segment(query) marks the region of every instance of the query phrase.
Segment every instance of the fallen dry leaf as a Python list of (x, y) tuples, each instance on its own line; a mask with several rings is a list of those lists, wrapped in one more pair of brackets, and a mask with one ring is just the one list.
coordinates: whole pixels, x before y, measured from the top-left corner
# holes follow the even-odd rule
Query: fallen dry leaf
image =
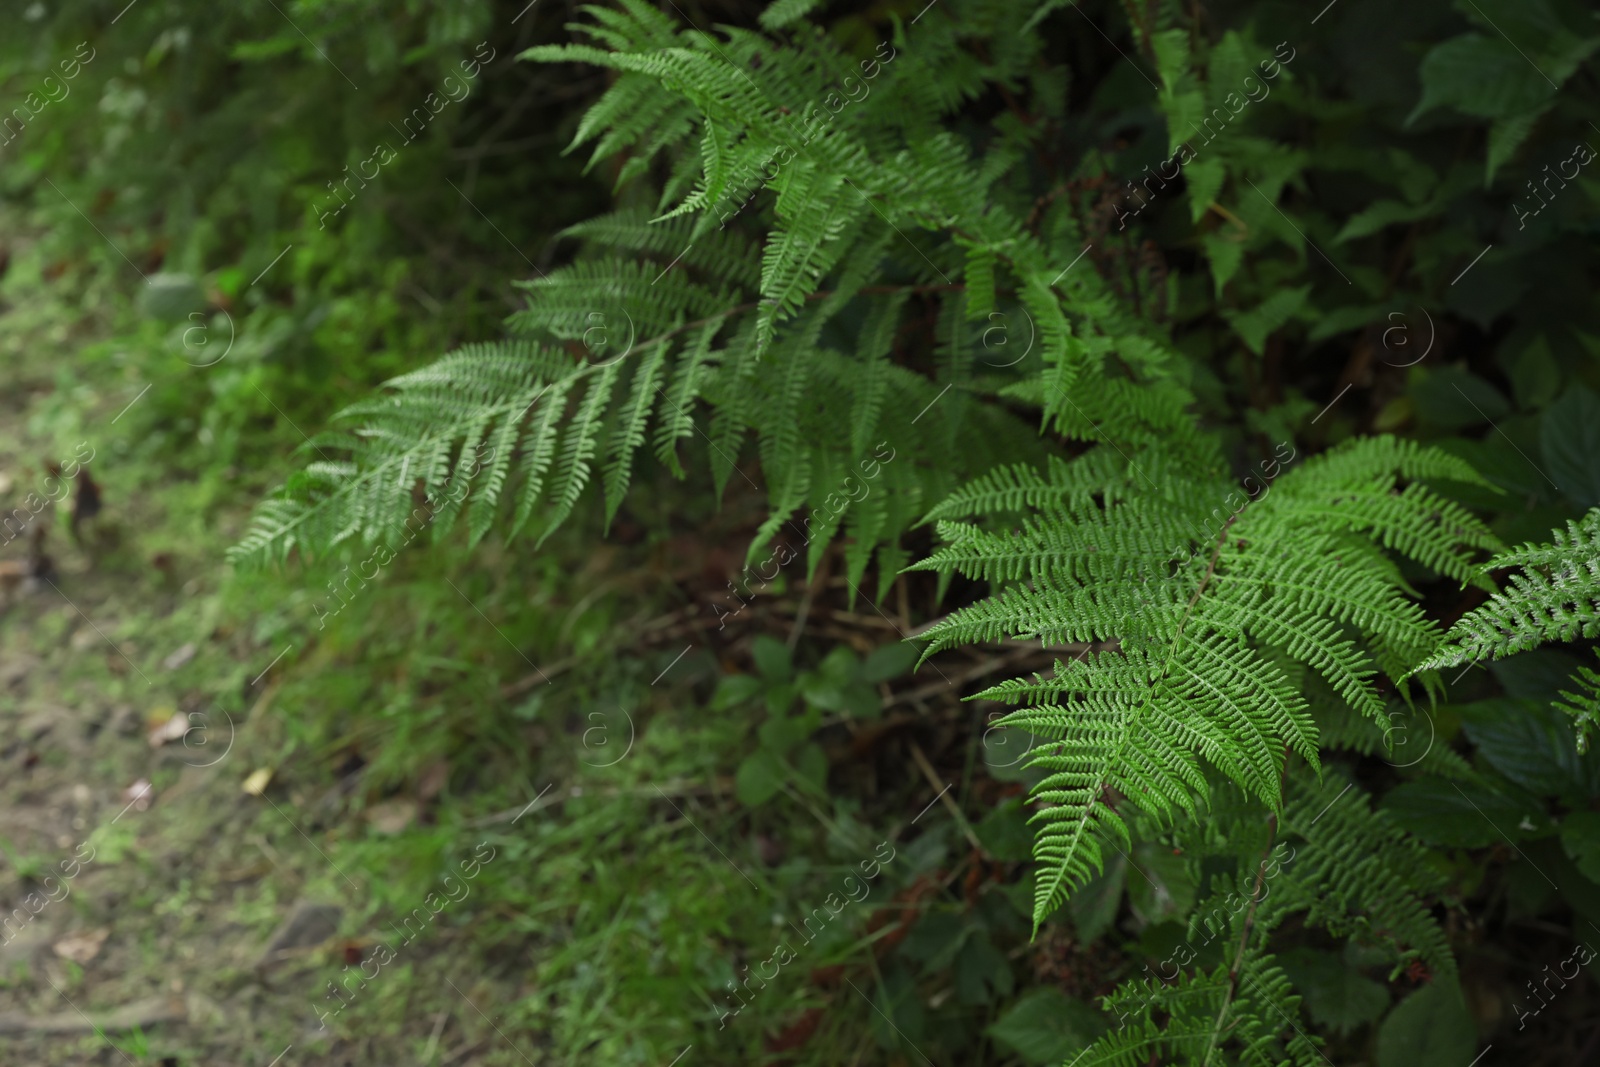
[(272, 935), (256, 964), (257, 969), (268, 966), (299, 950), (309, 949), (320, 945), (336, 935), (343, 910), (338, 905), (318, 904), (303, 900), (296, 903), (293, 910)]
[(180, 997), (157, 997), (131, 1003), (122, 1007), (90, 1016), (75, 1010), (43, 1015), (36, 1012), (0, 1014), (0, 1034), (28, 1032), (62, 1034), (88, 1033), (96, 1030), (117, 1032), (150, 1027), (165, 1022), (183, 1022), (187, 1017), (185, 1004)]
[(381, 832), (390, 834), (397, 833), (406, 828), (415, 819), (417, 808), (416, 802), (408, 799), (397, 799), (378, 803), (367, 808), (364, 814), (369, 824)]
[(151, 748), (158, 748), (167, 742), (181, 740), (189, 730), (191, 724), (187, 716), (181, 713), (175, 712), (148, 731), (147, 736)]
[(417, 786), (417, 796), (419, 801), (426, 802), (437, 796), (443, 789), (447, 783), (450, 769), (448, 761), (439, 760), (429, 766), (420, 777)]
[(242, 791), (249, 795), (258, 796), (263, 794), (273, 775), (272, 768), (260, 768), (250, 774), (242, 784)]
[(193, 641), (183, 645), (168, 656), (163, 661), (163, 667), (168, 670), (174, 670), (186, 664), (196, 656), (197, 646)]
[(122, 800), (139, 811), (145, 811), (149, 806), (153, 792), (151, 783), (146, 778), (141, 778), (122, 791)]
[(102, 945), (109, 935), (110, 930), (103, 928), (70, 935), (54, 943), (52, 947), (57, 956), (81, 964), (86, 963), (97, 955)]

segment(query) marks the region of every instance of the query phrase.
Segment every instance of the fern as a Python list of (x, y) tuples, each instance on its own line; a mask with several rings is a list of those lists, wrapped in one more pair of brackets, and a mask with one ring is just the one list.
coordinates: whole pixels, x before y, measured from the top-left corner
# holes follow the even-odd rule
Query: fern
[(1307, 841), (1307, 846), (1296, 851), (1296, 863), (1285, 871), (1282, 894), (1274, 899), (1273, 908), (1285, 914), (1304, 911), (1306, 921), (1336, 934), (1389, 946), (1397, 966), (1416, 958), (1434, 975), (1454, 975), (1457, 967), (1443, 930), (1430, 912), (1426, 898), (1444, 888), (1447, 878), (1432, 865), (1428, 849), (1399, 829), (1383, 812), (1371, 809), (1367, 795), (1341, 775), (1329, 774), (1324, 782), (1316, 785), (1297, 775), (1287, 778), (1285, 830)]
[[(641, 188), (616, 211), (566, 231), (581, 246), (573, 262), (522, 284), (528, 305), (509, 319), (512, 341), (467, 348), (388, 384), (382, 396), (351, 406), (315, 444), (328, 461), (310, 466), (263, 506), (231, 557), (242, 566), (331, 549), (349, 539), (370, 540), (447, 486), (468, 486), (468, 498), (438, 511), (432, 535), (445, 537), (463, 512), (473, 542), (497, 527), (547, 536), (575, 512), (599, 471), (607, 522), (622, 508), (644, 443), (673, 476), (686, 476), (682, 447), (702, 448), (719, 494), (736, 475), (753, 440), (771, 513), (750, 551), (786, 530), (807, 529), (810, 568), (840, 531), (848, 533), (847, 577), (859, 584), (872, 559), (966, 479), (1017, 461), (1036, 467), (1053, 452), (1024, 411), (1031, 402), (1067, 434), (1091, 440), (1103, 430), (1141, 439), (1197, 439), (1183, 408), (1191, 397), (1169, 372), (1179, 359), (1164, 339), (1120, 308), (1099, 277), (1057, 254), (1072, 219), (1055, 211), (1038, 237), (1021, 227), (1029, 200), (1002, 187), (1022, 155), (1012, 149), (981, 161), (939, 122), (989, 84), (1006, 84), (1031, 62), (1037, 43), (982, 63), (960, 44), (959, 24), (926, 19), (914, 54), (897, 38), (863, 60), (807, 33), (783, 45), (747, 31), (700, 34), (638, 0), (614, 7), (590, 7), (573, 31), (589, 42), (529, 49), (524, 58), (608, 66), (618, 78), (580, 123), (573, 145), (592, 144), (591, 164), (619, 160), (619, 187), (631, 191), (663, 156), (675, 177), (701, 173), (689, 193), (651, 222)], [(1004, 396), (981, 378), (985, 312), (1010, 285), (1032, 321), (1048, 387), (1030, 399), (1015, 373)], [(1061, 392), (1116, 346), (1150, 375), (1069, 407)], [(932, 377), (908, 368), (893, 342), (905, 324), (925, 316), (938, 323), (940, 354)], [(771, 11), (770, 26), (792, 25), (808, 5), (788, 4)], [(943, 462), (876, 463), (878, 455), (945, 456)], [(855, 490), (863, 466), (881, 469), (865, 497)], [(924, 80), (934, 69), (950, 94), (929, 97)], [(1024, 13), (1002, 16), (996, 32), (1020, 26)]]
[[(1193, 814), (1206, 793), (1201, 757), (1277, 811), (1285, 751), (1317, 765), (1317, 732), (1304, 699), (1272, 658), (1275, 652), (1315, 670), (1349, 707), (1384, 726), (1388, 716), (1373, 679), (1380, 670), (1397, 683), (1441, 638), (1413, 602), (1396, 568), (1354, 533), (1376, 537), (1416, 560), (1464, 574), (1469, 553), (1496, 544), (1483, 524), (1412, 483), (1399, 489), (1396, 476), (1476, 478), (1449, 456), (1379, 438), (1361, 440), (1304, 462), (1252, 503), (1222, 482), (1187, 482), (1183, 466), (1155, 455), (1120, 467), (1093, 450), (1077, 463), (1054, 466), (1050, 481), (1011, 473), (1000, 483), (992, 476), (945, 511), (1007, 510), (1034, 502), (1041, 510), (1006, 533), (989, 533), (971, 523), (940, 522), (946, 545), (914, 569), (952, 570), (1002, 587), (992, 598), (956, 612), (926, 632), (930, 651), (972, 641), (1029, 638), (1049, 644), (1092, 641), (1105, 650), (1056, 667), (1052, 677), (1001, 683), (980, 696), (1027, 706), (1000, 721), (1045, 738), (1031, 762), (1049, 773), (1037, 787), (1035, 924), (1103, 868), (1102, 842), (1131, 845), (1123, 804), (1170, 817)], [(1085, 490), (1109, 482), (1100, 496)]]
[[(1232, 479), (1240, 448), (1209, 365), (1160, 323), (1178, 288), (1109, 244), (1105, 208), (1078, 196), (1101, 179), (1088, 159), (1039, 188), (1066, 116), (1067, 70), (1049, 64), (1036, 24), (1062, 5), (947, 1), (885, 35), (852, 51), (806, 24), (820, 0), (777, 0), (753, 29), (692, 29), (643, 0), (585, 7), (570, 44), (533, 47), (523, 59), (604, 67), (611, 83), (578, 125), (571, 147), (615, 176), (617, 210), (566, 229), (562, 264), (523, 283), (506, 340), (457, 350), (347, 409), (312, 444), (321, 455), (260, 508), (232, 558), (243, 565), (331, 551), (426, 524), (439, 539), (463, 522), (471, 544), (495, 531), (545, 540), (597, 496), (596, 519), (610, 527), (646, 462), (679, 479), (706, 474), (717, 495), (755, 489), (767, 503), (748, 558), (777, 538), (805, 543), (811, 573), (836, 541), (852, 588), (876, 565), (879, 594), (902, 568), (987, 583), (987, 594), (932, 625), (924, 655), (995, 639), (1088, 644), (1083, 656), (977, 694), (1016, 707), (1001, 723), (1036, 735), (1034, 930), (1119, 852), (1161, 835), (1199, 857), (1239, 864), (1238, 890), (1260, 881), (1274, 839), (1297, 843), (1269, 898), (1221, 922), (1229, 954), (1168, 982), (1124, 984), (1107, 1004), (1137, 1022), (1097, 1041), (1079, 1064), (1322, 1062), (1268, 941), (1290, 919), (1391, 949), (1394, 960), (1450, 975), (1456, 966), (1425, 898), (1440, 887), (1420, 849), (1323, 760), (1340, 752), (1394, 756), (1392, 714), (1439, 698), (1442, 667), (1600, 631), (1599, 510), (1550, 546), (1505, 552), (1483, 522), (1445, 495), (1441, 483), (1487, 484), (1460, 458), (1391, 436), (1352, 439), (1245, 488)], [(1162, 80), (1155, 94), (1172, 148), (1249, 64), (1239, 34), (1208, 45), (1173, 2), (1124, 6), (1138, 47)], [(1212, 211), (1229, 181), (1248, 180), (1272, 207), (1304, 162), (1240, 128), (1186, 173), (1192, 216)], [(1492, 569), (1523, 570), (1446, 636), (1423, 612), (1413, 583), (1437, 575), (1493, 592)], [(1249, 349), (1291, 320), (1305, 292), (1287, 288), (1224, 314)], [(1029, 84), (1044, 122), (1021, 121), (1015, 107), (980, 132), (968, 104), (1013, 98)], [(1584, 671), (1568, 706), (1586, 727), (1600, 709), (1600, 673)], [(912, 564), (905, 534), (928, 524), (940, 547)], [(1247, 422), (1293, 429), (1297, 400)], [(1469, 772), (1443, 745), (1425, 763), (1439, 775)], [(1263, 226), (1304, 254), (1304, 235), (1272, 219)], [(1222, 295), (1238, 256), (1212, 279)]]
[(1520, 568), (1508, 578), (1508, 588), (1494, 594), (1487, 603), (1463, 616), (1450, 630), (1448, 642), (1423, 664), (1421, 668), (1443, 668), (1488, 658), (1497, 659), (1550, 642), (1600, 636), (1600, 507), (1576, 521), (1569, 521), (1566, 531), (1554, 530), (1552, 544), (1542, 545), (1527, 544), (1497, 555), (1482, 566), (1481, 575), (1485, 580), (1491, 571)]
[[(1224, 963), (1208, 973), (1184, 974), (1170, 985), (1155, 979), (1126, 983), (1104, 1001), (1105, 1010), (1121, 1016), (1136, 1012), (1137, 1020), (1102, 1037), (1074, 1061), (1075, 1067), (1140, 1067), (1172, 1057), (1188, 1063), (1236, 1062), (1254, 1067), (1278, 1067), (1285, 1062), (1304, 1067), (1323, 1062), (1316, 1044), (1300, 1032), (1283, 1041), (1286, 1020), (1292, 1027), (1300, 1002), (1271, 956), (1260, 951), (1258, 944), (1249, 944), (1235, 968)], [(1234, 1046), (1228, 1060), (1219, 1060), (1218, 1051), (1224, 1046)], [(1151, 1017), (1159, 1010), (1167, 1017), (1163, 1025)]]
[(1555, 706), (1573, 718), (1576, 725), (1576, 745), (1579, 755), (1586, 754), (1589, 745), (1588, 734), (1600, 721), (1600, 674), (1591, 668), (1580, 665), (1577, 669), (1574, 679), (1580, 692), (1576, 693), (1563, 690), (1559, 693), (1563, 699), (1556, 702)]
[[(1552, 642), (1565, 642), (1600, 636), (1600, 508), (1595, 508), (1578, 521), (1569, 521), (1566, 530), (1552, 530), (1552, 543), (1542, 545), (1526, 544), (1495, 556), (1481, 567), (1476, 577), (1486, 583), (1491, 572), (1516, 568), (1503, 590), (1494, 593), (1486, 603), (1463, 616), (1450, 630), (1445, 644), (1418, 666), (1419, 671), (1499, 659)], [(1600, 721), (1600, 674), (1581, 666), (1575, 678), (1580, 693), (1563, 691), (1555, 706), (1574, 719), (1579, 752), (1587, 752), (1590, 733)]]
[[(1386, 950), (1396, 968), (1416, 959), (1437, 975), (1454, 975), (1456, 966), (1441, 929), (1426, 908), (1425, 897), (1442, 886), (1443, 878), (1427, 866), (1426, 851), (1397, 828), (1336, 772), (1318, 789), (1291, 775), (1281, 812), (1274, 813), (1227, 782), (1216, 783), (1201, 818), (1179, 827), (1169, 841), (1199, 883), (1205, 870), (1234, 867), (1236, 874), (1210, 879), (1209, 890), (1189, 913), (1186, 940), (1148, 976), (1125, 982), (1102, 1002), (1117, 1024), (1077, 1059), (1077, 1064), (1143, 1065), (1153, 1060), (1190, 1063), (1311, 1064), (1324, 1062), (1319, 1040), (1308, 1035), (1297, 997), (1267, 947), (1274, 931), (1292, 921)], [(1159, 830), (1154, 819), (1137, 816), (1145, 839)]]

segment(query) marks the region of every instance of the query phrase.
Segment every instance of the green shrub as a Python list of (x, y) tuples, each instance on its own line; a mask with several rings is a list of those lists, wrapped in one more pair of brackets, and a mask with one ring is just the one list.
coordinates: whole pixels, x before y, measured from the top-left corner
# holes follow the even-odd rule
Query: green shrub
[[(1035, 814), (1032, 918), (1036, 934), (1068, 903), (1080, 929), (1107, 892), (1115, 910), (1131, 865), (1156, 891), (1145, 911), (1179, 923), (1172, 976), (1126, 980), (1104, 1003), (1117, 1025), (1081, 1027), (1076, 1047), (1034, 1034), (1035, 1007), (998, 1027), (1007, 1044), (1086, 1064), (1322, 1062), (1324, 1046), (1389, 1009), (1374, 968), (1431, 982), (1384, 1016), (1376, 1038), (1380, 1065), (1472, 1048), (1452, 944), (1437, 908), (1464, 878), (1428, 850), (1468, 845), (1450, 820), (1520, 805), (1542, 809), (1506, 831), (1560, 840), (1579, 867), (1593, 868), (1592, 820), (1549, 818), (1546, 802), (1593, 803), (1593, 759), (1563, 735), (1540, 734), (1538, 766), (1515, 762), (1505, 724), (1538, 725), (1548, 704), (1460, 707), (1480, 763), (1443, 750), (1415, 764), (1382, 760), (1410, 780), (1396, 789), (1356, 770), (1397, 754), (1396, 717), (1436, 711), (1455, 683), (1437, 671), (1476, 650), (1506, 651), (1505, 600), (1457, 625), (1463, 641), (1447, 646), (1438, 597), (1495, 586), (1483, 558), (1594, 504), (1595, 439), (1561, 391), (1597, 375), (1591, 179), (1576, 176), (1593, 90), (1578, 73), (1600, 36), (1579, 5), (1557, 0), (1414, 9), (1348, 0), (1308, 21), (1298, 6), (1121, 4), (1129, 51), (1085, 32), (1102, 12), (971, 0), (889, 6), (815, 27), (826, 5), (777, 2), (754, 28), (689, 26), (639, 0), (588, 8), (574, 43), (534, 47), (523, 57), (614, 72), (573, 138), (616, 173), (618, 209), (567, 230), (584, 245), (574, 262), (529, 279), (507, 341), (467, 345), (351, 407), (315, 444), (327, 454), (265, 503), (232, 557), (241, 566), (393, 538), (423, 494), (435, 535), (556, 530), (598, 480), (607, 523), (623, 508), (642, 452), (679, 479), (698, 457), (716, 494), (758, 468), (770, 511), (747, 558), (801, 533), (814, 571), (827, 543), (842, 536), (850, 587), (872, 601), (908, 566), (987, 585), (928, 631), (929, 651), (1004, 638), (1085, 648), (1047, 677), (1010, 680), (978, 695), (1024, 705), (1002, 722), (1038, 739), (1028, 764)], [(1541, 591), (1553, 638), (1594, 637), (1590, 602)], [(1528, 550), (1499, 563), (1592, 567), (1590, 545), (1565, 565)], [(1532, 179), (1559, 150), (1559, 187)], [(914, 561), (927, 522), (943, 545)], [(1520, 577), (1512, 597), (1557, 581)]]

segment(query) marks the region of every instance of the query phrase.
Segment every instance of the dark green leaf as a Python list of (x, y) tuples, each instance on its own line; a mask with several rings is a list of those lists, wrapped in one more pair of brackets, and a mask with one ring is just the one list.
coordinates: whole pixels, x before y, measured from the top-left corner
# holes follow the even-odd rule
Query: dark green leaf
[(1027, 821), (1027, 812), (1021, 798), (1013, 798), (997, 806), (980, 822), (974, 826), (974, 831), (987, 850), (997, 859), (1008, 861), (1027, 861), (1032, 855), (1032, 834)]
[(1463, 1001), (1459, 987), (1453, 979), (1440, 977), (1410, 996), (1391, 1012), (1380, 1027), (1377, 1048), (1377, 1067), (1463, 1067), (1471, 1062), (1476, 1052), (1476, 1029)]
[(1600, 812), (1584, 811), (1570, 814), (1562, 820), (1560, 834), (1563, 847), (1580, 872), (1592, 881), (1600, 884)]
[(1518, 801), (1472, 781), (1458, 782), (1435, 777), (1427, 777), (1397, 786), (1384, 797), (1381, 806), (1400, 826), (1428, 843), (1446, 847), (1478, 848), (1548, 830), (1551, 824), (1542, 806)]
[(1409, 123), (1434, 108), (1445, 104), (1473, 117), (1493, 119), (1531, 111), (1555, 93), (1554, 88), (1531, 62), (1519, 54), (1513, 45), (1502, 38), (1469, 33), (1438, 44), (1425, 56), (1420, 69), (1423, 97), (1408, 119)]
[(821, 794), (825, 793), (829, 764), (823, 749), (815, 743), (808, 743), (801, 748), (794, 758), (795, 766), (802, 782), (812, 787), (813, 791)]
[(722, 677), (710, 703), (713, 710), (726, 710), (752, 700), (763, 689), (760, 680), (751, 675), (731, 675)]
[(754, 637), (751, 647), (752, 657), (761, 676), (771, 681), (788, 681), (792, 675), (791, 656), (790, 650), (781, 642), (765, 634)]
[(1194, 905), (1196, 888), (1183, 857), (1175, 854), (1170, 847), (1154, 842), (1141, 842), (1134, 848), (1133, 857), (1135, 869), (1126, 883), (1131, 904), (1145, 922), (1186, 915)]
[(865, 683), (875, 684), (896, 678), (910, 670), (916, 662), (918, 655), (916, 648), (908, 642), (895, 642), (876, 649), (865, 658), (857, 672), (857, 678)]
[(1127, 862), (1121, 855), (1113, 855), (1107, 863), (1105, 870), (1069, 898), (1068, 908), (1073, 918), (1074, 927), (1082, 941), (1095, 941), (1109, 928), (1114, 920), (1120, 904), (1127, 875)]
[(1583, 385), (1574, 385), (1545, 412), (1541, 423), (1540, 442), (1544, 469), (1572, 502), (1582, 511), (1600, 504), (1600, 397)]
[(1055, 987), (1042, 987), (1031, 990), (1016, 1001), (987, 1031), (989, 1035), (1033, 1065), (1058, 1064), (1069, 1061), (1109, 1028), (1103, 1014), (1091, 1006), (1067, 996)]
[(1278, 960), (1303, 998), (1310, 1015), (1317, 1023), (1345, 1034), (1359, 1026), (1374, 1021), (1389, 1006), (1390, 998), (1385, 986), (1363, 975), (1349, 964), (1343, 954), (1303, 948), (1282, 954)]
[(1490, 662), (1487, 667), (1508, 697), (1548, 703), (1558, 700), (1562, 689), (1572, 687), (1571, 677), (1580, 663), (1575, 657), (1557, 648), (1536, 648), (1501, 660)]
[(757, 807), (771, 799), (779, 790), (785, 775), (785, 771), (778, 757), (766, 749), (760, 749), (742, 761), (735, 774), (736, 794), (740, 802), (748, 807)]
[(1009, 996), (1014, 986), (1014, 979), (1009, 962), (993, 943), (986, 929), (979, 925), (963, 945), (955, 963), (955, 983), (958, 1000), (965, 1004), (980, 1004), (989, 1003), (998, 996)]
[(1511, 404), (1493, 385), (1464, 369), (1451, 366), (1418, 377), (1412, 384), (1410, 394), (1419, 420), (1429, 425), (1445, 429), (1456, 430), (1502, 420), (1511, 410)]
[(1593, 751), (1579, 757), (1570, 719), (1543, 702), (1506, 699), (1491, 699), (1460, 707), (1466, 732), (1485, 759), (1510, 780), (1540, 796), (1559, 796), (1575, 806), (1587, 806), (1589, 800), (1600, 793), (1600, 753)]

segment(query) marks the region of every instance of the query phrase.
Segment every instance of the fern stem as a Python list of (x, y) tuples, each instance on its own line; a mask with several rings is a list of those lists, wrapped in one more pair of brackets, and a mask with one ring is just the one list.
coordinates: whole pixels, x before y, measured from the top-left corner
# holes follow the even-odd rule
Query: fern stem
[(1163, 663), (1163, 678), (1166, 672), (1165, 662), (1172, 657), (1196, 605), (1213, 575), (1226, 539), (1228, 530), (1244, 509), (1240, 510), (1225, 521), (1216, 538), (1212, 555), (1206, 570), (1185, 609)]
[(1228, 983), (1216, 1020), (1212, 1028), (1210, 1039), (1202, 1067), (1209, 1067), (1213, 1055), (1217, 1049), (1225, 1018), (1235, 994), (1250, 934), (1253, 928), (1254, 916), (1265, 880), (1265, 870), (1275, 844), (1278, 816), (1274, 813), (1269, 816), (1269, 830), (1267, 844), (1260, 861), (1238, 948), (1229, 972)]

